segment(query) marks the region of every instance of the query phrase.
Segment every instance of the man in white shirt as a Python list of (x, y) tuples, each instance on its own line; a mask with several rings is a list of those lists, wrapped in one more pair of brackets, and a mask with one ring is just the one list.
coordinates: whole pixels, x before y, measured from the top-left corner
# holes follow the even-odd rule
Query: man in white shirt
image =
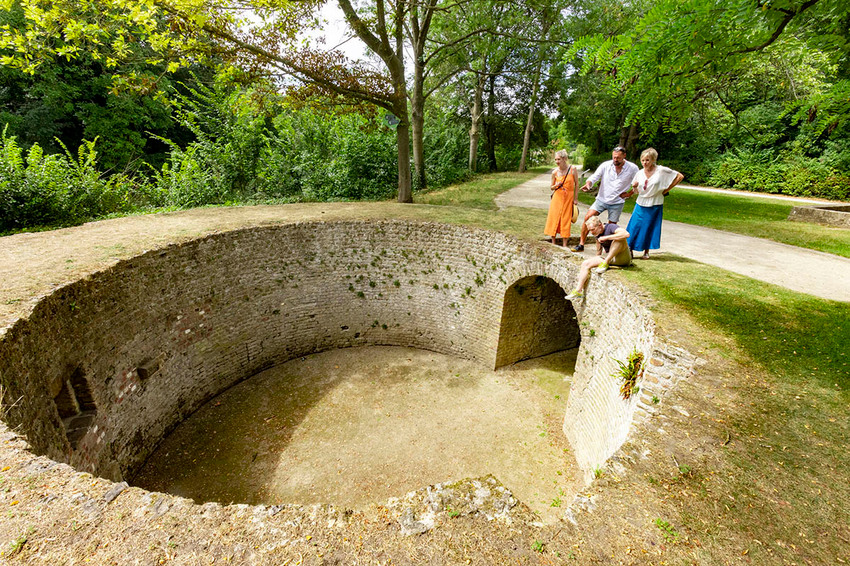
[(639, 169), (635, 164), (626, 160), (626, 150), (621, 146), (616, 146), (612, 152), (612, 160), (602, 163), (591, 176), (582, 188), (582, 192), (588, 192), (596, 182), (600, 182), (599, 191), (593, 204), (588, 211), (582, 224), (582, 229), (579, 244), (573, 248), (573, 251), (579, 252), (583, 251), (588, 232), (586, 221), (606, 210), (608, 223), (616, 224), (624, 207), (625, 195), (631, 189), (630, 185)]

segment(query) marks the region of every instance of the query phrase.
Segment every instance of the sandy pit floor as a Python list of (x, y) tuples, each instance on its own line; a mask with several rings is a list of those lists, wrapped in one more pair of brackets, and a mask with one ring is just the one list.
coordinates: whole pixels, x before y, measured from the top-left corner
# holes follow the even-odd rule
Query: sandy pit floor
[(431, 484), (493, 474), (546, 522), (557, 519), (582, 485), (561, 427), (577, 350), (565, 351), (491, 372), (469, 361), (427, 351), (397, 347), (365, 347), (330, 351), (296, 359), (245, 380), (207, 403), (164, 440), (132, 482), (147, 489), (177, 494), (199, 502), (246, 503), (327, 503), (357, 509)]

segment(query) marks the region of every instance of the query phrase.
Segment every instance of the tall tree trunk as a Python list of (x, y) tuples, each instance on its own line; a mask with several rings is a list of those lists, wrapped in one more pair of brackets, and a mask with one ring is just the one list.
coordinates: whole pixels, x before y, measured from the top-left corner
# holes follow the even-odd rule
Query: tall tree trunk
[[(538, 53), (538, 59), (533, 78), (532, 93), (526, 125), (524, 133), (522, 154), (519, 168), (519, 172), (524, 172), (526, 168), (531, 133), (533, 126), (533, 118), (537, 102), (540, 84), (540, 77), (544, 58), (544, 54), (548, 49), (548, 43), (541, 43), (537, 45)], [(544, 41), (547, 39), (549, 31), (555, 20), (556, 14), (549, 9), (544, 8), (541, 15), (541, 37)]]
[[(410, 160), (410, 127), (406, 117), (401, 119), (396, 129), (398, 149), (398, 202), (403, 203), (413, 203), (412, 192)], [(404, 111), (406, 114), (406, 99)]]
[(483, 113), (483, 93), (486, 82), (486, 74), (482, 73), (477, 76), (471, 111), (471, 124), (469, 132), (470, 143), (469, 150), (469, 170), (476, 173), (477, 167), (477, 156), (480, 133), (481, 120)]
[(598, 129), (594, 129), (592, 136), (592, 141), (593, 145), (592, 148), (592, 152), (595, 156), (603, 152), (603, 144), (604, 142), (601, 131)]
[(636, 152), (636, 143), (639, 136), (639, 127), (637, 122), (633, 122), (628, 128), (624, 127), (621, 130), (619, 145), (625, 148), (626, 150), (627, 157), (635, 158)]
[(523, 146), (519, 168), (520, 173), (525, 172), (526, 168), (527, 158), (530, 142), (530, 137), (533, 126), (533, 118), (536, 107), (539, 86), (539, 82), (542, 65), (542, 55), (537, 64), (534, 75), (533, 81), (532, 95), (527, 118), (523, 141)]
[(488, 99), (488, 112), (485, 121), (485, 132), (487, 139), (487, 153), (489, 164), (489, 169), (492, 173), (498, 170), (498, 166), (495, 153), (495, 75), (489, 76)]
[[(388, 70), (392, 83), (393, 91), (383, 108), (390, 110), (400, 120), (396, 130), (398, 149), (398, 201), (402, 203), (412, 202), (412, 193), (410, 171), (410, 122), (404, 62), (404, 20), (408, 4), (399, 0), (390, 6), (392, 10), (389, 14), (392, 18), (392, 26), (387, 26), (386, 11), (387, 4), (382, 0), (377, 0), (374, 26), (374, 33), (359, 17), (350, 0), (337, 0), (338, 5), (343, 12), (350, 28), (368, 47), (382, 59)], [(393, 29), (392, 35), (388, 34), (388, 29)]]
[(411, 115), (412, 137), (413, 157), (415, 172), (415, 185), (418, 190), (427, 189), (427, 183), (425, 169), (424, 144), (424, 107), (425, 103), (424, 90), (424, 66), (420, 54), (414, 62), (414, 76), (413, 93), (411, 101)]

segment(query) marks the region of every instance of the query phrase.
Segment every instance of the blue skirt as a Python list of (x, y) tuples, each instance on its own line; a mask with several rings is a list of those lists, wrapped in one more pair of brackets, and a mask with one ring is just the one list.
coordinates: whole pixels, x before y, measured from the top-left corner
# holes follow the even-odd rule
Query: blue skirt
[(630, 235), (628, 239), (628, 247), (633, 250), (638, 251), (646, 251), (660, 248), (660, 240), (663, 210), (663, 204), (649, 207), (644, 207), (640, 205), (636, 204), (628, 224), (627, 229)]

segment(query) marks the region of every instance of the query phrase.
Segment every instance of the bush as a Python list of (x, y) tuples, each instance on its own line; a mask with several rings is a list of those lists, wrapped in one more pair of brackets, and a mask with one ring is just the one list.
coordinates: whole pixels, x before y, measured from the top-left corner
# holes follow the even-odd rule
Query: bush
[(789, 172), (783, 187), (783, 192), (790, 195), (825, 198), (835, 200), (850, 200), (850, 175), (840, 173), (820, 162), (813, 159), (803, 160), (795, 166), (789, 168)]
[(34, 144), (24, 157), (23, 152), (14, 137), (7, 137), (4, 129), (0, 150), (0, 231), (4, 232), (38, 226), (50, 226), (74, 224), (112, 213), (131, 210), (129, 199), (131, 184), (124, 176), (114, 176), (108, 180), (103, 179), (97, 168), (95, 142), (83, 141), (75, 158), (65, 148), (65, 155), (45, 155), (39, 144)]
[(431, 189), (448, 185), (471, 178), (471, 173), (468, 168), (469, 150), (469, 138), (466, 124), (462, 124), (452, 119), (453, 117), (434, 113), (428, 116), (424, 137), (427, 181)]
[(249, 95), (218, 84), (209, 87), (199, 84), (197, 88), (187, 90), (191, 95), (177, 95), (175, 103), (177, 116), (181, 123), (195, 135), (196, 140), (183, 149), (174, 142), (160, 138), (171, 147), (171, 152), (157, 179), (168, 204), (187, 207), (246, 200), (256, 192), (261, 152), (266, 145), (266, 126), (264, 117), (256, 110)]
[(680, 172), (685, 176), (684, 183), (688, 184), (701, 185), (709, 184), (709, 180), (713, 171), (719, 164), (717, 160), (711, 160), (697, 161), (692, 159), (684, 160), (664, 159), (659, 157), (659, 164), (663, 165)]
[(776, 160), (766, 151), (740, 150), (724, 154), (718, 165), (710, 174), (708, 181), (712, 186), (759, 192), (780, 193), (782, 190), (787, 169), (785, 164)]
[(602, 163), (606, 161), (611, 160), (611, 152), (595, 154), (591, 153), (586, 153), (583, 157), (583, 171), (589, 171), (594, 170)]
[(838, 200), (847, 200), (850, 196), (850, 175), (828, 165), (826, 161), (794, 155), (788, 155), (781, 161), (771, 157), (769, 153), (746, 150), (725, 153), (708, 177), (708, 182), (713, 186), (760, 192), (780, 193), (788, 195), (814, 197)]

